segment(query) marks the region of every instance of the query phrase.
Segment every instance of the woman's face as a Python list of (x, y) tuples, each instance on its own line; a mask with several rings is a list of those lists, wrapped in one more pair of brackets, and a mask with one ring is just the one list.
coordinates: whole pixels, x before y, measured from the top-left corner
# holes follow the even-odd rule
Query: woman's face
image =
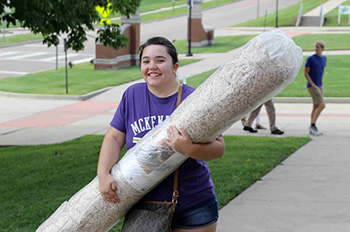
[(178, 67), (178, 63), (173, 65), (171, 56), (169, 55), (165, 46), (159, 45), (150, 45), (144, 48), (141, 60), (141, 72), (144, 79), (149, 86), (156, 87), (161, 87), (165, 85), (174, 78)]

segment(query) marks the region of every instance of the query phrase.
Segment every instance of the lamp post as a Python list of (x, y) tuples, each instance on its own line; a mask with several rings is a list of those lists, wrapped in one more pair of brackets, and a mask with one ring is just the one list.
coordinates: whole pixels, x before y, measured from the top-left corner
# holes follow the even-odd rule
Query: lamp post
[[(4, 6), (4, 11), (2, 16), (4, 17), (6, 14), (11, 13), (11, 8), (6, 6)], [(3, 25), (3, 42), (5, 42), (5, 31), (6, 19), (5, 21), (3, 17), (2, 20), (1, 19)], [(9, 5), (10, 1), (8, 0), (7, 2)], [(1, 15), (0, 17), (1, 18)]]
[(68, 76), (67, 61), (67, 41), (65, 37), (64, 40), (64, 44), (65, 60), (65, 70), (66, 86), (66, 94), (68, 94)]
[[(5, 29), (6, 27), (5, 26), (6, 22), (3, 18), (2, 20), (3, 28), (3, 42), (5, 42)], [(5, 15), (4, 13), (3, 16)]]
[(191, 17), (192, 5), (192, 1), (194, 0), (187, 0), (188, 4), (189, 12), (188, 30), (188, 54), (187, 52), (186, 56), (192, 56), (191, 49)]
[(276, 18), (275, 27), (278, 28), (278, 0), (276, 0)]

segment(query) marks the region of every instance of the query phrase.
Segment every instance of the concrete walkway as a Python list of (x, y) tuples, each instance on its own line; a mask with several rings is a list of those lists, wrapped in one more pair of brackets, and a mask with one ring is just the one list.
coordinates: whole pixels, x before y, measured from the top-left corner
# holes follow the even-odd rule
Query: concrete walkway
[(328, 1), (317, 7), (303, 15), (306, 16), (319, 16), (320, 14), (321, 6), (322, 8), (322, 14), (324, 15), (331, 11), (340, 5), (347, 0), (328, 0)]
[[(235, 231), (244, 232), (339, 232), (350, 231), (350, 224), (348, 217), (350, 210), (350, 191), (348, 171), (350, 167), (350, 143), (350, 104), (328, 104), (320, 118), (318, 124), (319, 129), (324, 132), (323, 136), (317, 137), (311, 136), (312, 140), (300, 149), (265, 176), (241, 194), (220, 210), (220, 214), (218, 232), (231, 232)], [(277, 114), (277, 124), (279, 128), (286, 131), (285, 136), (308, 136), (309, 113), (311, 109), (311, 104), (276, 104)], [(224, 134), (240, 135), (249, 133), (242, 133), (242, 126), (237, 123)], [(271, 136), (268, 131), (264, 130), (249, 136)], [(264, 109), (261, 124), (268, 125)]]

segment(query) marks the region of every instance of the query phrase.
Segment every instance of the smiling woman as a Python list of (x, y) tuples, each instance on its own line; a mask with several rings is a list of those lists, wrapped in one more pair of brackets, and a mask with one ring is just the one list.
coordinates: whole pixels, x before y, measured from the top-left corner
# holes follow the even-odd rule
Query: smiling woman
[[(140, 47), (140, 67), (145, 83), (133, 85), (127, 89), (112, 121), (111, 126), (107, 133), (101, 150), (98, 171), (99, 182), (101, 195), (105, 201), (118, 202), (123, 203), (117, 194), (124, 192), (115, 192), (117, 184), (110, 173), (112, 167), (118, 158), (121, 148), (126, 144), (128, 150), (135, 146), (135, 141), (145, 136), (153, 127), (147, 125), (159, 124), (176, 109), (180, 92), (182, 92), (182, 101), (195, 90), (184, 84), (180, 89), (180, 84), (176, 77), (176, 72), (178, 68), (178, 61), (176, 49), (170, 41), (162, 37), (153, 37)], [(179, 168), (178, 189), (181, 194), (181, 199), (177, 204), (172, 226), (174, 231), (178, 228), (186, 227), (194, 229), (199, 228), (214, 231), (218, 214), (218, 207), (213, 184), (210, 178), (210, 173), (206, 161), (218, 158), (223, 155), (225, 145), (222, 136), (211, 142), (200, 144), (194, 144), (191, 139), (183, 129), (172, 126), (167, 130), (169, 140), (165, 141), (170, 150), (175, 150), (190, 157)], [(174, 176), (170, 175), (146, 195), (142, 200), (164, 202), (171, 202)], [(209, 210), (206, 204), (210, 204), (210, 214), (200, 224), (190, 223), (183, 218), (182, 211), (189, 211), (201, 204), (203, 209), (194, 214), (200, 214)], [(123, 168), (123, 164), (119, 165)], [(123, 184), (122, 180), (119, 184)]]
[[(146, 143), (152, 147), (150, 155), (147, 145), (145, 149), (146, 157), (151, 157), (151, 162), (140, 162), (146, 160), (141, 155), (141, 160), (134, 165), (133, 155), (126, 156), (115, 165), (125, 144), (131, 154), (145, 143), (137, 142), (152, 130), (154, 126), (165, 123), (180, 102), (189, 96), (195, 90), (189, 86), (180, 84), (176, 77), (178, 62), (176, 49), (170, 41), (162, 37), (156, 37), (150, 39), (140, 47), (141, 72), (145, 82), (132, 85), (124, 92), (122, 99), (106, 133), (100, 153), (97, 173), (98, 177), (75, 195), (46, 221), (41, 225), (37, 231), (60, 231), (57, 229), (63, 227), (70, 231), (106, 231), (122, 218), (131, 207), (139, 200), (145, 201), (172, 202), (174, 176), (172, 168), (178, 168), (178, 188), (175, 190), (181, 192), (181, 197), (177, 203), (174, 218), (171, 224), (173, 232), (177, 232), (181, 228), (199, 229), (196, 231), (215, 231), (218, 214), (218, 205), (207, 161), (222, 157), (225, 149), (224, 138), (216, 136), (213, 140), (200, 143), (193, 143), (189, 135), (181, 128), (173, 125), (163, 130), (167, 137), (158, 142), (159, 136), (155, 136), (153, 143)], [(137, 173), (140, 169), (143, 174), (140, 178), (129, 178), (128, 173)], [(192, 219), (196, 216), (207, 215), (200, 221)], [(66, 212), (74, 212), (74, 221), (70, 215)], [(174, 158), (167, 162), (168, 153)], [(148, 166), (153, 160), (157, 165)], [(175, 152), (180, 156), (173, 156)], [(182, 162), (175, 162), (180, 158)], [(185, 217), (183, 212), (187, 212)]]
[[(176, 72), (178, 68), (178, 62), (177, 57), (175, 54), (176, 59), (174, 60), (168, 52), (166, 47), (162, 45), (143, 45), (140, 50), (141, 50), (140, 58), (141, 57), (140, 63), (142, 75), (150, 91), (155, 95), (159, 97), (166, 97), (170, 96), (174, 94), (178, 91), (180, 83), (176, 79)], [(153, 43), (151, 40), (149, 43)]]

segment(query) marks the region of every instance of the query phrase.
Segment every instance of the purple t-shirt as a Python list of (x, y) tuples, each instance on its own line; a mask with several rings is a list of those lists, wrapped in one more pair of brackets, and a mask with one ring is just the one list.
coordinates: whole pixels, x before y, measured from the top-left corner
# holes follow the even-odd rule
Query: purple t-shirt
[[(323, 55), (320, 57), (315, 54), (313, 55), (308, 57), (306, 61), (305, 66), (310, 68), (309, 74), (311, 78), (312, 81), (319, 87), (323, 87), (322, 79), (324, 71), (324, 69), (326, 65), (327, 58)], [(307, 87), (311, 87), (310, 83), (308, 81), (307, 83)]]
[[(164, 98), (158, 98), (149, 91), (146, 83), (140, 83), (130, 86), (124, 93), (122, 99), (114, 116), (110, 124), (114, 128), (126, 134), (126, 144), (128, 149), (132, 148), (137, 142), (140, 139), (154, 127), (166, 119), (176, 109), (177, 93), (171, 96)], [(180, 193), (176, 211), (180, 211), (198, 204), (215, 195), (213, 183), (210, 177), (210, 172), (206, 162), (189, 158), (179, 167), (179, 172), (178, 189)], [(173, 185), (174, 175), (172, 173), (150, 192), (145, 196), (144, 200), (161, 201), (171, 201), (173, 190)], [(187, 85), (183, 85), (183, 88), (182, 101), (195, 90)]]

